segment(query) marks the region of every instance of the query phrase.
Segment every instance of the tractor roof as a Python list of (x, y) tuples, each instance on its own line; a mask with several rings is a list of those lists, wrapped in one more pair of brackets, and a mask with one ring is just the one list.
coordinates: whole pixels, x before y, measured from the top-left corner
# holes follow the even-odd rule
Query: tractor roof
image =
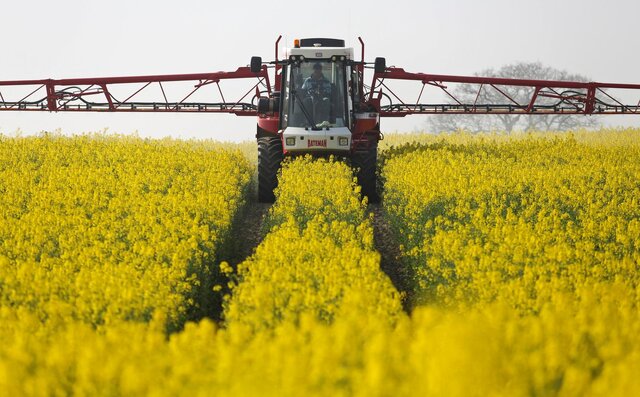
[(345, 40), (340, 39), (326, 38), (306, 38), (304, 39), (300, 39), (300, 47), (345, 47)]

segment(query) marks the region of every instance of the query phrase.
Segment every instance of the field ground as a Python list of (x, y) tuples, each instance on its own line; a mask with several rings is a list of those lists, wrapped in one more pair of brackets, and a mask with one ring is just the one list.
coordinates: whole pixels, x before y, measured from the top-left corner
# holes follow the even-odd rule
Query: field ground
[(380, 268), (388, 275), (396, 289), (401, 293), (403, 305), (406, 311), (411, 311), (410, 302), (413, 300), (407, 295), (411, 293), (411, 284), (410, 275), (406, 267), (401, 260), (401, 253), (399, 245), (385, 216), (383, 210), (383, 205), (379, 203), (369, 204), (368, 210), (373, 214), (373, 222), (375, 247), (380, 254)]

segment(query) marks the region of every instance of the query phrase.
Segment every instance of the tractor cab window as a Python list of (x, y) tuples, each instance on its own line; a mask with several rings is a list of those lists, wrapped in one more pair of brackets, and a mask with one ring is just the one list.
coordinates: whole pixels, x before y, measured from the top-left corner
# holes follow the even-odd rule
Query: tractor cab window
[(287, 125), (294, 127), (314, 128), (341, 127), (346, 126), (345, 113), (346, 103), (345, 90), (346, 84), (344, 63), (329, 61), (311, 61), (291, 65), (288, 85), (289, 95), (287, 114)]

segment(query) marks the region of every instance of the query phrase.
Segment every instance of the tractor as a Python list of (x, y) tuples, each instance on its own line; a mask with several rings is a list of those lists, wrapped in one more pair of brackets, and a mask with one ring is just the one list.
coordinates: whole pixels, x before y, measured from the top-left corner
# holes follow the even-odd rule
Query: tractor
[[(354, 61), (353, 48), (345, 47), (345, 40), (322, 38), (294, 40), (294, 47), (286, 49), (286, 60), (276, 62), (276, 87), (269, 96), (259, 97), (257, 106), (258, 122), (256, 135), (258, 143), (258, 201), (269, 202), (274, 200), (273, 190), (277, 185), (277, 172), (284, 155), (309, 154), (332, 154), (350, 159), (353, 167), (357, 170), (357, 177), (363, 195), (367, 196), (370, 202), (377, 202), (376, 179), (377, 145), (381, 138), (378, 108), (365, 100), (363, 79), (364, 63)], [(251, 62), (251, 72), (259, 73), (263, 65), (260, 57), (252, 57)], [(384, 58), (377, 58), (376, 63), (376, 72), (384, 72)]]

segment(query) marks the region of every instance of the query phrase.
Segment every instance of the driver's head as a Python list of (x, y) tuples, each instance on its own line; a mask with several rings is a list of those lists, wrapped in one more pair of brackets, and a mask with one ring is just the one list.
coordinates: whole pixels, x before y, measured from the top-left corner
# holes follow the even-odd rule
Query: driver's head
[(322, 64), (318, 62), (313, 65), (313, 76), (316, 78), (320, 78), (322, 75)]

